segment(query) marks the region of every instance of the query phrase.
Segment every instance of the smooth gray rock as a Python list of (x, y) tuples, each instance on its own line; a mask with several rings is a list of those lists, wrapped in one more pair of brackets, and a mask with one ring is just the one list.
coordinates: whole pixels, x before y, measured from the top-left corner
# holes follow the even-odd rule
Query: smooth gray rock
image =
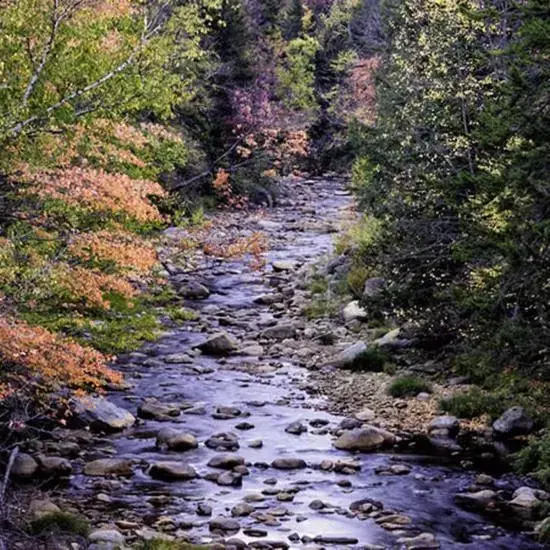
[(514, 406), (505, 411), (493, 424), (493, 428), (495, 435), (506, 438), (507, 437), (513, 437), (519, 435), (525, 435), (531, 433), (534, 427), (534, 422), (527, 414), (524, 408), (519, 406)]
[(289, 458), (281, 458), (275, 459), (272, 463), (272, 467), (276, 469), (287, 470), (297, 469), (301, 469), (306, 468), (307, 464), (303, 459), (296, 458), (292, 458), (288, 457)]
[(185, 463), (174, 461), (161, 461), (152, 463), (148, 471), (149, 475), (155, 479), (158, 479), (168, 481), (184, 481), (193, 479), (197, 477), (197, 474), (193, 467)]
[(170, 428), (164, 428), (157, 433), (156, 444), (157, 448), (176, 451), (185, 451), (197, 448), (198, 446), (198, 440), (191, 434), (183, 432)]
[(173, 404), (160, 402), (158, 399), (154, 398), (147, 399), (138, 407), (137, 412), (138, 417), (145, 419), (166, 420), (179, 416), (181, 411), (179, 406)]
[(344, 321), (347, 322), (354, 320), (364, 321), (368, 319), (368, 313), (364, 308), (360, 306), (359, 301), (355, 300), (347, 304), (344, 308), (342, 314)]
[(91, 429), (107, 431), (120, 431), (133, 425), (136, 419), (129, 411), (117, 406), (106, 399), (101, 397), (85, 397), (75, 401), (74, 410), (75, 417), (79, 422), (89, 426)]
[(338, 449), (352, 451), (369, 452), (392, 445), (396, 440), (395, 436), (389, 432), (374, 426), (366, 425), (361, 428), (344, 432), (333, 444)]
[(266, 339), (283, 340), (289, 338), (294, 338), (296, 334), (296, 326), (292, 323), (282, 323), (272, 327), (268, 327), (261, 333), (261, 337)]
[(131, 461), (126, 459), (108, 458), (103, 459), (99, 459), (86, 463), (83, 470), (85, 475), (92, 476), (129, 476), (133, 473)]
[(19, 453), (15, 458), (11, 472), (14, 477), (19, 478), (29, 478), (33, 476), (37, 473), (39, 466), (37, 462), (31, 455), (24, 453)]
[(238, 343), (235, 338), (224, 332), (210, 336), (205, 342), (195, 346), (204, 353), (210, 355), (226, 355), (238, 349)]

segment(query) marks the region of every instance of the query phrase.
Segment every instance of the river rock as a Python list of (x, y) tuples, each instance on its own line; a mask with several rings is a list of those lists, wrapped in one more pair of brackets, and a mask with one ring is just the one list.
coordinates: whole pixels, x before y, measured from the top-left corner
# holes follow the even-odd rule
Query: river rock
[(207, 298), (210, 294), (210, 290), (204, 285), (197, 282), (190, 282), (180, 286), (178, 289), (179, 294), (185, 298), (196, 300), (201, 300)]
[(295, 421), (285, 428), (285, 432), (291, 434), (296, 435), (300, 435), (303, 433), (308, 431), (306, 426), (299, 421)]
[(32, 519), (36, 520), (48, 515), (61, 512), (61, 510), (56, 504), (51, 501), (47, 499), (37, 499), (31, 501), (29, 505), (29, 511)]
[(550, 499), (550, 495), (544, 491), (531, 488), (531, 487), (524, 486), (517, 489), (513, 494), (513, 498), (509, 503), (519, 516), (525, 519), (532, 519), (536, 514), (537, 509), (541, 508), (542, 502)]
[(232, 516), (237, 517), (241, 517), (248, 516), (256, 510), (254, 507), (247, 503), (242, 503), (235, 505), (231, 510), (231, 512)]
[(387, 431), (370, 425), (366, 425), (361, 428), (344, 432), (334, 443), (335, 448), (342, 450), (368, 452), (391, 445), (397, 440), (394, 435)]
[(353, 545), (359, 542), (357, 538), (352, 537), (340, 536), (319, 535), (314, 537), (313, 541), (318, 544), (343, 545)]
[(224, 332), (219, 333), (211, 336), (204, 342), (196, 346), (199, 349), (204, 353), (210, 355), (226, 355), (238, 349), (238, 344), (235, 338)]
[(85, 475), (92, 476), (106, 476), (110, 475), (119, 476), (131, 476), (133, 472), (132, 467), (132, 462), (126, 459), (108, 458), (99, 459), (86, 463), (83, 470)]
[(243, 457), (233, 454), (223, 454), (221, 455), (217, 455), (210, 459), (208, 463), (209, 467), (222, 469), (231, 470), (237, 466), (245, 465), (245, 460)]
[(65, 458), (59, 457), (39, 455), (36, 458), (39, 464), (41, 473), (48, 476), (53, 476), (57, 477), (70, 475), (73, 469), (70, 461)]
[(235, 472), (231, 471), (227, 471), (222, 473), (218, 475), (215, 480), (218, 485), (222, 486), (241, 487), (242, 485), (242, 474)]
[(212, 515), (212, 506), (209, 505), (205, 503), (198, 503), (196, 511), (197, 515), (202, 516), (207, 516), (207, 517)]
[(209, 527), (211, 531), (236, 532), (240, 531), (240, 525), (238, 521), (234, 519), (221, 516), (212, 519), (209, 523)]
[(158, 432), (156, 440), (156, 448), (177, 451), (184, 451), (197, 448), (198, 446), (198, 441), (192, 434), (181, 432), (171, 428), (164, 428)]
[(470, 493), (461, 493), (456, 495), (455, 499), (457, 502), (465, 507), (482, 511), (496, 502), (497, 494), (495, 491), (488, 489)]
[(294, 338), (296, 334), (297, 329), (295, 324), (291, 323), (283, 323), (267, 328), (261, 333), (261, 337), (266, 339), (283, 340), (289, 338)]
[(346, 367), (354, 363), (361, 355), (367, 351), (367, 344), (361, 341), (354, 344), (346, 348), (335, 356), (327, 361), (324, 365), (330, 365), (338, 367)]
[(450, 437), (454, 437), (458, 434), (460, 426), (459, 420), (453, 416), (443, 415), (445, 416), (439, 416), (433, 419), (430, 423), (428, 427), (428, 433), (436, 432), (440, 435), (447, 435)]
[(524, 435), (529, 434), (533, 430), (534, 424), (533, 420), (528, 416), (524, 408), (519, 406), (515, 406), (505, 411), (493, 424), (493, 430), (496, 435), (503, 438), (512, 437), (519, 435)]
[(133, 425), (136, 419), (129, 411), (115, 405), (104, 398), (100, 397), (86, 397), (75, 401), (74, 412), (77, 421), (85, 425), (88, 425), (91, 429), (107, 431), (120, 431)]
[(39, 466), (37, 462), (31, 455), (24, 453), (19, 453), (14, 460), (11, 472), (14, 477), (19, 478), (29, 478), (33, 476), (37, 473)]
[(287, 470), (297, 469), (301, 469), (306, 468), (307, 464), (303, 459), (286, 457), (275, 459), (272, 463), (272, 467), (276, 469)]
[(368, 408), (366, 408), (358, 412), (353, 415), (356, 419), (362, 422), (368, 422), (374, 420), (375, 416), (376, 416), (375, 412)]
[(219, 433), (212, 436), (206, 440), (205, 445), (209, 448), (217, 450), (225, 450), (234, 451), (239, 448), (239, 444), (237, 436), (231, 433)]
[(170, 420), (171, 418), (179, 416), (181, 411), (179, 406), (174, 404), (164, 403), (155, 398), (146, 399), (138, 408), (137, 413), (138, 417), (145, 419), (164, 420)]
[(158, 479), (168, 481), (185, 481), (193, 479), (197, 477), (197, 474), (193, 467), (185, 463), (174, 461), (161, 461), (152, 463), (148, 471), (149, 475), (155, 479)]
[(368, 319), (368, 314), (366, 310), (360, 306), (359, 301), (355, 300), (347, 304), (344, 308), (342, 314), (344, 321), (347, 322), (355, 320), (364, 321)]
[(430, 550), (439, 549), (440, 545), (436, 538), (433, 534), (429, 533), (422, 533), (415, 537), (404, 537), (397, 540), (397, 543), (402, 545), (408, 550)]
[(292, 271), (296, 269), (297, 265), (297, 263), (293, 261), (287, 260), (277, 260), (271, 263), (274, 271), (277, 272), (283, 272)]

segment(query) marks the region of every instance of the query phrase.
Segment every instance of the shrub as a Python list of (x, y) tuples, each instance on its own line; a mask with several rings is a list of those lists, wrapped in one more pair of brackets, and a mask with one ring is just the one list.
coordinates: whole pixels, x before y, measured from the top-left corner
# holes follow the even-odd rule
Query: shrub
[(75, 515), (60, 511), (49, 513), (32, 521), (29, 526), (29, 530), (32, 534), (36, 535), (56, 533), (69, 533), (81, 536), (86, 537), (90, 531), (90, 527), (88, 523), (85, 519)]
[(388, 394), (394, 397), (398, 397), (415, 396), (422, 392), (432, 392), (431, 387), (429, 383), (415, 376), (406, 375), (398, 378), (393, 381), (388, 389)]
[(493, 418), (497, 418), (507, 408), (506, 400), (499, 395), (486, 393), (476, 388), (466, 393), (456, 395), (442, 400), (440, 404), (442, 410), (460, 418), (472, 418), (480, 416), (484, 414), (488, 414)]
[(378, 347), (370, 347), (358, 356), (348, 368), (355, 371), (365, 371), (378, 372), (382, 371), (385, 365), (389, 360), (389, 355)]
[(519, 473), (531, 475), (542, 483), (546, 488), (550, 488), (550, 432), (540, 438), (530, 437), (529, 444), (514, 456), (514, 464), (515, 468)]
[(181, 322), (192, 321), (196, 320), (200, 317), (198, 312), (184, 307), (176, 307), (168, 309), (168, 314), (171, 320), (177, 322)]

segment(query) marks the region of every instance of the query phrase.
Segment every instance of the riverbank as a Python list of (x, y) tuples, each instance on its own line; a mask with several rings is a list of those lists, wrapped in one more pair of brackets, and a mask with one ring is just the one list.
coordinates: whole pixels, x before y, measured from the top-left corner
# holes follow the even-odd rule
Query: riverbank
[[(115, 367), (125, 375), (125, 384), (98, 401), (84, 402), (75, 418), (80, 429), (54, 429), (50, 439), (28, 443), (12, 473), (35, 503), (19, 509), (19, 517), (30, 523), (60, 513), (85, 518), (88, 527), (79, 533), (10, 539), (13, 548), (24, 550), (72, 543), (72, 548), (140, 548), (149, 540), (202, 544), (212, 548), (397, 548), (453, 548), (462, 543), (477, 548), (538, 548), (533, 538), (517, 530), (534, 530), (534, 519), (509, 528), (510, 512), (521, 503), (543, 500), (543, 493), (518, 491), (526, 481), (508, 476), (493, 478), (473, 470), (432, 463), (419, 456), (410, 432), (421, 432), (436, 416), (437, 387), (426, 399), (390, 398), (385, 392), (391, 373), (351, 373), (336, 364), (341, 352), (364, 338), (372, 341), (373, 331), (350, 319), (345, 323), (337, 317), (313, 318), (306, 316), (311, 299), (311, 281), (322, 259), (330, 260), (334, 237), (342, 222), (354, 217), (353, 202), (342, 179), (291, 180), (282, 188), (276, 209), (248, 213), (226, 212), (217, 217), (220, 232), (247, 240), (260, 233), (269, 242), (266, 251), (244, 259), (216, 257), (199, 249), (188, 250), (182, 265), (174, 254), (190, 236), (183, 230), (171, 229), (166, 232), (164, 263), (176, 291), (197, 314), (181, 326), (169, 325), (161, 340), (145, 344), (139, 352), (120, 355)], [(258, 266), (258, 255), (265, 259), (265, 267)], [(438, 429), (455, 433), (452, 425)], [(43, 489), (36, 492), (37, 479)]]

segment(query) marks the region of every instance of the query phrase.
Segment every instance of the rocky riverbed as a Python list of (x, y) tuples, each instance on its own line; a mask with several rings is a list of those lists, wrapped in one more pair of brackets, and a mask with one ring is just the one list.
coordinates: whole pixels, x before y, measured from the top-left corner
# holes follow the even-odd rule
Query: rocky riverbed
[[(199, 256), (183, 267), (173, 260), (173, 253), (186, 231), (174, 228), (165, 232), (165, 264), (174, 286), (199, 318), (171, 329), (159, 340), (118, 359), (117, 366), (125, 375), (127, 387), (116, 388), (105, 397), (81, 402), (77, 416), (82, 428), (54, 430), (54, 439), (34, 443), (18, 457), (13, 474), (20, 480), (55, 479), (55, 483), (38, 487), (29, 514), (42, 515), (58, 508), (85, 516), (94, 527), (89, 537), (62, 548), (131, 548), (141, 541), (154, 539), (183, 540), (216, 548), (409, 548), (539, 549), (529, 532), (536, 528), (531, 511), (549, 497), (546, 493), (525, 486), (525, 481), (508, 476), (494, 477), (451, 465), (450, 459), (463, 451), (455, 435), (462, 428), (454, 419), (437, 417), (437, 397), (449, 390), (442, 386), (432, 394), (408, 400), (390, 398), (383, 390), (391, 377), (384, 373), (351, 374), (337, 367), (350, 348), (369, 338), (368, 331), (353, 314), (345, 322), (339, 318), (308, 320), (302, 312), (310, 299), (306, 282), (314, 267), (331, 253), (334, 235), (341, 223), (353, 217), (353, 202), (342, 179), (294, 180), (283, 187), (277, 208), (262, 212), (220, 214), (220, 228), (245, 235), (260, 231), (270, 239), (265, 267), (254, 271), (246, 260), (220, 260)], [(441, 443), (443, 461), (423, 454), (424, 449), (410, 433), (431, 431)], [(29, 542), (12, 545), (27, 550)]]

